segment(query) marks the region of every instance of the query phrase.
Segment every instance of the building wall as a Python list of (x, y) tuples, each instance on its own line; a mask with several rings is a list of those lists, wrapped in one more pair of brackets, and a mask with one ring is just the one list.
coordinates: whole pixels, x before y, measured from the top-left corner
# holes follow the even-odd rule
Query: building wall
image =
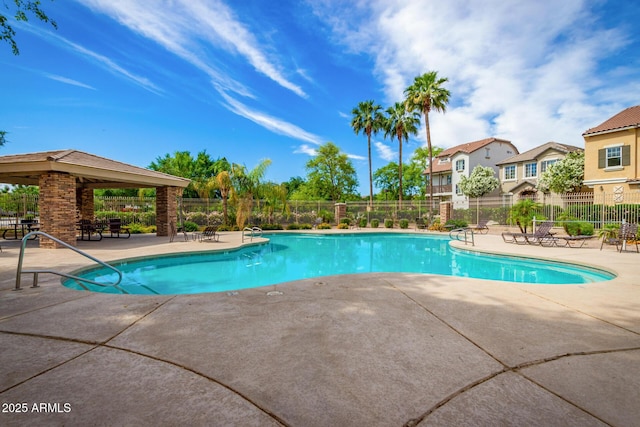
[[(640, 143), (640, 129), (635, 128), (616, 132), (590, 136), (585, 136), (585, 175), (584, 177), (585, 185), (598, 190), (602, 187), (602, 191), (609, 193), (614, 191), (619, 192), (634, 191), (638, 191), (639, 185), (630, 185), (627, 181), (640, 180), (640, 155), (639, 151)], [(616, 145), (629, 146), (630, 156), (630, 165), (610, 168), (600, 168), (598, 156), (599, 150)]]

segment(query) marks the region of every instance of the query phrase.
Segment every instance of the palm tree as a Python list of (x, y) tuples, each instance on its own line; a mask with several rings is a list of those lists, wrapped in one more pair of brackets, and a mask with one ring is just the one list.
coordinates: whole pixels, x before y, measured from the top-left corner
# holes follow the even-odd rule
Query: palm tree
[(373, 178), (372, 171), (371, 148), (371, 133), (375, 134), (383, 128), (384, 121), (384, 117), (381, 111), (383, 108), (372, 100), (366, 101), (360, 102), (357, 107), (352, 110), (352, 116), (351, 126), (356, 134), (358, 134), (362, 131), (368, 137), (368, 151), (369, 171), (370, 191), (369, 206), (373, 206)]
[(228, 171), (224, 170), (217, 174), (215, 178), (216, 182), (216, 187), (219, 191), (222, 198), (223, 204), (223, 220), (225, 225), (229, 225), (228, 222), (228, 199), (233, 188), (233, 187), (230, 175)]
[(408, 142), (409, 134), (417, 135), (417, 127), (420, 121), (420, 114), (416, 111), (407, 111), (406, 107), (404, 103), (397, 102), (386, 110), (387, 116), (384, 123), (385, 139), (388, 135), (392, 141), (394, 137), (398, 139), (399, 147), (399, 160), (398, 164), (399, 184), (399, 208), (402, 208), (402, 199), (403, 195), (402, 180), (403, 176), (402, 167), (402, 141)]
[(445, 78), (439, 78), (436, 71), (431, 71), (419, 76), (415, 77), (413, 84), (406, 88), (404, 92), (406, 98), (405, 102), (408, 110), (417, 111), (424, 115), (428, 149), (429, 153), (429, 192), (431, 203), (431, 216), (433, 213), (433, 179), (432, 170), (433, 156), (430, 132), (429, 117), (429, 113), (432, 109), (436, 111), (445, 112), (447, 103), (449, 102), (450, 92), (442, 86), (449, 79)]
[(263, 159), (255, 168), (250, 171), (247, 170), (246, 166), (237, 164), (233, 164), (231, 168), (231, 181), (233, 184), (234, 190), (232, 194), (234, 196), (237, 207), (236, 216), (236, 223), (241, 230), (244, 226), (246, 221), (250, 218), (254, 196), (258, 191), (267, 168), (271, 163), (271, 159)]

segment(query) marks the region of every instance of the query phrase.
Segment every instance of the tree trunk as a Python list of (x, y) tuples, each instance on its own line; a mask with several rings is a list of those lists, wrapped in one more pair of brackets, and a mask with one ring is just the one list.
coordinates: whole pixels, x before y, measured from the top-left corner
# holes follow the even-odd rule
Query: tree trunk
[(432, 147), (430, 135), (430, 130), (428, 110), (425, 109), (424, 113), (425, 119), (425, 127), (427, 139), (428, 152), (429, 160), (429, 190), (430, 204), (429, 221), (431, 222), (433, 215), (434, 208), (433, 191), (433, 182), (432, 165), (433, 161), (432, 154)]
[(372, 207), (373, 203), (373, 190), (372, 179), (373, 181), (372, 174), (372, 168), (371, 151), (371, 147), (370, 138), (371, 132), (367, 133), (368, 139), (368, 149), (369, 171), (369, 175), (370, 191), (369, 206)]
[(398, 134), (399, 148), (399, 209), (402, 209), (402, 200), (403, 194), (402, 179), (403, 175), (402, 170), (402, 136)]

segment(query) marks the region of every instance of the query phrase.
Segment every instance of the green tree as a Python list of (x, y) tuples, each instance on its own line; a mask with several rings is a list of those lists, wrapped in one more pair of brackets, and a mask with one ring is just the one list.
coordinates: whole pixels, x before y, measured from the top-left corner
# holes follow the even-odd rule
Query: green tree
[(581, 187), (583, 183), (584, 175), (584, 151), (575, 151), (567, 154), (565, 158), (549, 166), (547, 170), (542, 173), (537, 185), (538, 189), (546, 193), (552, 192), (560, 194), (572, 192)]
[(228, 200), (233, 189), (233, 185), (231, 179), (229, 171), (224, 170), (217, 174), (215, 178), (216, 182), (216, 186), (219, 192), (223, 202), (223, 220), (225, 225), (229, 225), (228, 216)]
[[(13, 14), (16, 21), (22, 21), (27, 22), (30, 14), (34, 16), (45, 23), (49, 23), (57, 30), (57, 24), (54, 20), (50, 19), (44, 11), (40, 7), (41, 2), (38, 0), (33, 1), (25, 0), (12, 0), (15, 5), (15, 10), (11, 12), (11, 8), (4, 1), (3, 4), (5, 9)], [(7, 16), (0, 10), (0, 40), (4, 40), (10, 44), (14, 55), (19, 55), (19, 49), (15, 37), (16, 33), (12, 26), (9, 24)]]
[(428, 166), (429, 170), (429, 194), (431, 206), (430, 213), (432, 216), (434, 210), (433, 191), (433, 176), (432, 172), (433, 154), (430, 131), (429, 114), (432, 110), (442, 112), (446, 112), (446, 106), (449, 102), (450, 92), (442, 86), (449, 80), (446, 78), (439, 78), (436, 71), (431, 71), (419, 76), (415, 77), (413, 84), (406, 88), (404, 92), (406, 99), (405, 101), (407, 109), (411, 111), (417, 111), (424, 116), (428, 150), (429, 154), (428, 158), (429, 162)]
[(389, 196), (393, 199), (398, 198), (398, 194), (400, 190), (400, 186), (398, 172), (398, 164), (391, 162), (385, 166), (376, 170), (373, 175), (376, 186), (381, 189), (385, 196)]
[(493, 168), (489, 167), (484, 167), (479, 165), (474, 168), (469, 177), (463, 176), (460, 178), (459, 187), (464, 195), (471, 198), (476, 198), (476, 215), (477, 213), (476, 223), (479, 223), (479, 198), (495, 190), (499, 185), (499, 181), (495, 176), (495, 172)]
[(263, 211), (267, 216), (269, 223), (274, 223), (274, 213), (277, 211), (288, 216), (290, 213), (290, 209), (287, 197), (288, 195), (286, 186), (283, 184), (278, 184), (271, 182), (263, 184), (260, 190), (261, 197), (264, 201)]
[(346, 154), (340, 153), (339, 147), (328, 141), (327, 143), (319, 147), (316, 155), (308, 161), (306, 165), (307, 175), (307, 191), (319, 198), (331, 200), (335, 202), (342, 200), (356, 193), (358, 182), (355, 169)]
[(372, 169), (371, 146), (371, 135), (375, 134), (384, 128), (384, 117), (381, 111), (383, 108), (372, 100), (360, 102), (357, 107), (352, 110), (352, 115), (351, 126), (357, 136), (361, 131), (367, 136), (368, 142), (369, 181), (370, 185), (369, 205), (373, 206), (373, 182)]
[(402, 141), (408, 142), (409, 135), (416, 135), (420, 120), (420, 114), (416, 111), (407, 111), (406, 107), (404, 103), (397, 102), (392, 106), (387, 109), (384, 125), (385, 137), (389, 136), (392, 141), (394, 137), (398, 140), (399, 148), (398, 177), (399, 190), (397, 191), (400, 209), (402, 205), (403, 189), (402, 187), (403, 175), (402, 152)]
[(163, 157), (157, 157), (156, 160), (149, 165), (149, 169), (181, 177), (187, 178), (193, 180), (183, 192), (183, 197), (192, 198), (198, 197), (198, 189), (202, 195), (212, 189), (209, 180), (223, 170), (229, 170), (232, 168), (224, 157), (213, 161), (205, 149), (194, 158), (189, 151), (176, 151), (173, 156), (167, 154)]

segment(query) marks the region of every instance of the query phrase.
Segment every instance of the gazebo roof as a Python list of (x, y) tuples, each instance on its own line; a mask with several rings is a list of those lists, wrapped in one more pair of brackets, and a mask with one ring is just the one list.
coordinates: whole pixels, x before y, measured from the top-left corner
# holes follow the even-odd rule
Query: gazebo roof
[(190, 183), (189, 179), (179, 177), (131, 165), (73, 149), (0, 156), (0, 183), (31, 185), (39, 185), (39, 175), (48, 172), (56, 172), (67, 173), (74, 176), (87, 188), (144, 188), (168, 186), (185, 188)]

